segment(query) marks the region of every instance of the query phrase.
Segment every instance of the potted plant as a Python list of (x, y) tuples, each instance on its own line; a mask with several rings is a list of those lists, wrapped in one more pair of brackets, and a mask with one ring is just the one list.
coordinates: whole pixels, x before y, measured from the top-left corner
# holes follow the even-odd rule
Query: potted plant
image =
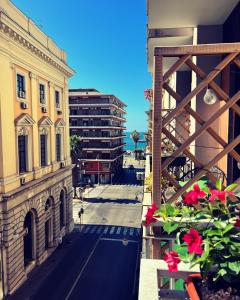
[(193, 283), (196, 284), (197, 291), (193, 291), (194, 295), (190, 295), (190, 300), (199, 299), (240, 299), (240, 213), (238, 207), (239, 203), (234, 195), (240, 191), (232, 191), (236, 189), (237, 185), (233, 184), (222, 190), (221, 182), (217, 181), (216, 185), (207, 185), (207, 182), (199, 181), (188, 189), (183, 199), (172, 204), (166, 203), (162, 204), (159, 209), (153, 204), (148, 210), (146, 216), (146, 226), (160, 219), (163, 223), (163, 230), (169, 234), (176, 233), (176, 247), (171, 251), (165, 253), (164, 259), (168, 265), (169, 272), (176, 272), (178, 269), (178, 265), (181, 261), (189, 263), (191, 268), (199, 263), (200, 269), (201, 277), (190, 277), (186, 282), (187, 291), (192, 291)]

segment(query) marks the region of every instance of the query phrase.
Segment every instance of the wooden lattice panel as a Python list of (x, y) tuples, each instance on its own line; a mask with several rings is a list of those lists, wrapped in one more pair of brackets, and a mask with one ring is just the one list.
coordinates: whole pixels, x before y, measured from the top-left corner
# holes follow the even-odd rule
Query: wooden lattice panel
[[(234, 149), (240, 142), (240, 136), (235, 137), (230, 143), (226, 140), (213, 128), (213, 124), (225, 113), (230, 109), (235, 113), (240, 116), (240, 108), (237, 103), (240, 98), (240, 91), (238, 91), (231, 97), (221, 86), (214, 81), (230, 64), (234, 64), (240, 68), (240, 59), (238, 59), (240, 52), (240, 43), (232, 44), (219, 44), (190, 46), (174, 47), (161, 47), (155, 48), (155, 56), (153, 102), (152, 150), (153, 174), (153, 201), (160, 205), (162, 200), (161, 189), (161, 176), (166, 177), (170, 183), (174, 185), (177, 191), (175, 195), (171, 197), (170, 202), (176, 200), (179, 196), (183, 195), (187, 188), (203, 176), (207, 176), (213, 183), (216, 182), (216, 176), (211, 172), (211, 168), (217, 164), (224, 156), (230, 155), (238, 162), (240, 162), (240, 156)], [(208, 120), (204, 120), (200, 114), (191, 106), (191, 100), (209, 87), (212, 89), (220, 100), (225, 103), (210, 116)], [(223, 149), (219, 152), (216, 151), (216, 155), (207, 163), (201, 162), (189, 149), (190, 144), (200, 137), (206, 131)], [(195, 73), (200, 82), (184, 97), (177, 93), (169, 84), (169, 78), (184, 65), (186, 65), (191, 71)], [(198, 168), (198, 173), (181, 188), (178, 182), (168, 170), (169, 165), (182, 153)], [(192, 117), (198, 125), (197, 129), (183, 141), (179, 141), (176, 135), (172, 130), (168, 130), (169, 126), (179, 115), (185, 113)], [(206, 55), (222, 55), (221, 61), (207, 74), (193, 61), (193, 57), (203, 56)], [(169, 158), (161, 163), (161, 138), (164, 134), (176, 147), (176, 149)], [(176, 100), (176, 107), (173, 109), (164, 117), (162, 103), (164, 90)], [(164, 57), (178, 57), (177, 61), (163, 74), (163, 61)]]

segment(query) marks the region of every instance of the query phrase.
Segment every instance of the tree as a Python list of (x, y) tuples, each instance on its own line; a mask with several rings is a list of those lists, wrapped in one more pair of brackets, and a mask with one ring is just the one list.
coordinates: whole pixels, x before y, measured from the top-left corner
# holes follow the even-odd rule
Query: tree
[(77, 161), (81, 154), (81, 146), (80, 141), (81, 141), (79, 136), (77, 135), (73, 135), (71, 136), (70, 137), (70, 147), (72, 162), (76, 164), (79, 161)]
[(140, 133), (135, 130), (131, 133), (131, 137), (133, 141), (135, 146), (135, 150), (136, 150), (138, 141), (140, 140)]
[(74, 190), (74, 197), (77, 197), (77, 187), (81, 179), (81, 176), (78, 159), (81, 157), (81, 145), (80, 141), (81, 141), (80, 137), (77, 135), (73, 135), (71, 136), (70, 137), (70, 147), (72, 163), (75, 164), (75, 165), (72, 170), (72, 179)]

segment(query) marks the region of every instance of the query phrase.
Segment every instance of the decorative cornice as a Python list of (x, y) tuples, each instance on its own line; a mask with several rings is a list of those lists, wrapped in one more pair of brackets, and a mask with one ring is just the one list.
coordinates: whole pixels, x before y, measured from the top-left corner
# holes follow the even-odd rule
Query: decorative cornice
[[(68, 77), (71, 77), (74, 73), (74, 71), (68, 66), (63, 62), (60, 62), (63, 64), (61, 65), (41, 50), (35, 46), (26, 39), (16, 32), (6, 24), (3, 21), (1, 17), (0, 26), (0, 32), (1, 32), (7, 35), (13, 40), (21, 45), (36, 55), (47, 63), (51, 65), (63, 73)], [(0, 12), (0, 16), (2, 17), (4, 12)], [(49, 51), (48, 49), (45, 50)]]

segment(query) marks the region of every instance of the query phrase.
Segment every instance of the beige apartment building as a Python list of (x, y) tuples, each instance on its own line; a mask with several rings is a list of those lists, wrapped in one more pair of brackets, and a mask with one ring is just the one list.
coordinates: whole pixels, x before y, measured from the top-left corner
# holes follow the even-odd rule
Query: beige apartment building
[(1, 272), (2, 289), (5, 295), (13, 292), (25, 281), (29, 272), (37, 265), (42, 263), (53, 251), (66, 233), (70, 232), (73, 228), (72, 209), (72, 182), (69, 143), (68, 88), (68, 78), (74, 74), (73, 70), (67, 65), (65, 53), (27, 17), (8, 0), (0, 0), (0, 194)]

